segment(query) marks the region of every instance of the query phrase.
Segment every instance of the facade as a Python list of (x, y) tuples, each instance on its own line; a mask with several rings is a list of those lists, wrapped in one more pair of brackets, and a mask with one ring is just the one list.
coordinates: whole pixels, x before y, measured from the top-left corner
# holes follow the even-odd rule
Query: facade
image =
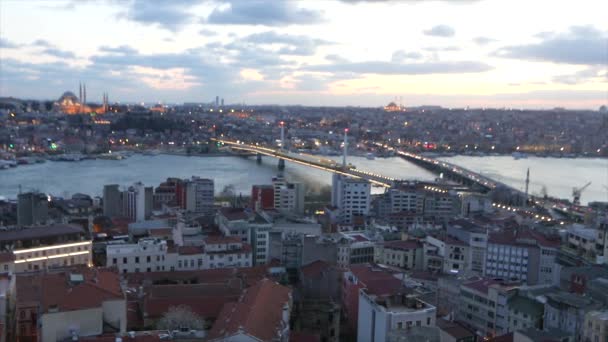
[(337, 264), (341, 267), (347, 267), (353, 264), (373, 263), (375, 253), (374, 249), (376, 243), (362, 233), (339, 233), (337, 240)]
[(104, 185), (103, 192), (103, 215), (111, 218), (121, 215), (121, 194), (119, 190), (119, 186), (116, 184), (112, 184), (108, 185)]
[(421, 242), (414, 240), (410, 240), (406, 241), (391, 241), (376, 245), (375, 248), (374, 262), (377, 263), (400, 267), (409, 270), (422, 270), (424, 261), (423, 254), (423, 246)]
[(106, 245), (107, 262), (106, 267), (115, 267), (122, 273), (154, 272), (196, 270), (231, 267), (252, 267), (251, 247), (237, 238), (219, 237), (209, 237), (204, 240), (204, 245), (200, 247), (193, 246), (169, 247), (167, 241), (152, 238), (140, 239), (137, 244)]
[(517, 287), (513, 284), (503, 283), (501, 281), (488, 278), (481, 278), (481, 279), (463, 283), (460, 287), (460, 294), (457, 319), (467, 327), (477, 332), (477, 334), (483, 337), (494, 337), (503, 335), (509, 331), (509, 321), (508, 300), (516, 294)]
[(593, 311), (598, 309), (600, 306), (589, 297), (561, 291), (556, 293), (551, 293), (545, 296), (546, 300), (544, 313), (543, 326), (544, 330), (551, 329), (557, 329), (568, 333), (578, 341), (582, 338), (586, 316), (587, 312)]
[(253, 185), (251, 195), (251, 207), (255, 210), (264, 210), (273, 209), (275, 204), (274, 201), (274, 187), (271, 185)]
[(371, 191), (371, 184), (364, 180), (351, 178), (336, 174), (334, 174), (332, 180), (332, 193), (331, 204), (339, 210), (338, 222), (344, 224), (353, 224), (353, 216), (368, 216), (370, 211)]
[(544, 315), (544, 305), (536, 300), (518, 295), (517, 295), (510, 298), (508, 302), (509, 314), (509, 332), (529, 328), (531, 327), (541, 329)]
[(399, 293), (386, 296), (381, 296), (370, 293), (365, 289), (361, 289), (359, 297), (359, 312), (357, 340), (361, 342), (387, 341), (387, 337), (391, 332), (408, 331), (414, 327), (435, 327), (436, 308), (433, 306), (413, 297)]
[(214, 184), (213, 180), (193, 176), (190, 180), (184, 181), (185, 185), (186, 205), (185, 210), (192, 212), (210, 215), (214, 213)]
[(141, 182), (137, 182), (127, 190), (122, 193), (122, 214), (134, 221), (140, 222), (145, 220), (150, 217), (152, 211), (153, 195), (153, 187), (145, 187)]
[(0, 236), (0, 249), (9, 250), (12, 255), (4, 265), (3, 269), (12, 267), (7, 263), (13, 262), (12, 270), (16, 273), (35, 271), (75, 265), (91, 265), (92, 255), (92, 241), (85, 238), (84, 232), (80, 227), (71, 225), (54, 225), (40, 227), (5, 231)]
[(261, 213), (256, 213), (248, 212), (240, 208), (223, 208), (217, 212), (216, 221), (222, 234), (226, 236), (234, 236), (251, 245), (253, 252), (253, 261), (254, 265), (264, 264), (269, 261), (270, 253), (270, 232), (272, 228), (272, 224), (268, 218)]
[(464, 243), (468, 246), (468, 253), (465, 257), (468, 262), (468, 268), (464, 271), (479, 275), (483, 275), (485, 270), (487, 242), (488, 236), (486, 229), (483, 228), (465, 220), (457, 220), (457, 221), (449, 223), (447, 229), (447, 236)]
[(287, 182), (284, 178), (279, 176), (279, 177), (273, 179), (273, 196), (274, 208), (279, 211), (290, 212), (298, 214), (304, 214), (304, 202), (305, 188), (303, 183), (293, 183)]
[(583, 341), (593, 341), (591, 342), (608, 341), (608, 312), (604, 310), (605, 311), (594, 311), (588, 312), (585, 316), (585, 320), (583, 330)]
[(19, 226), (28, 226), (45, 224), (48, 218), (48, 198), (45, 194), (34, 192), (30, 192), (26, 193), (18, 194), (17, 215), (17, 222)]
[(530, 285), (543, 284), (551, 284), (555, 282), (558, 272), (557, 265), (555, 260), (560, 243), (559, 239), (555, 241), (550, 240), (538, 233), (530, 231), (521, 231), (513, 230), (495, 234), (490, 234), (487, 247), (485, 274), (486, 276), (523, 281)]

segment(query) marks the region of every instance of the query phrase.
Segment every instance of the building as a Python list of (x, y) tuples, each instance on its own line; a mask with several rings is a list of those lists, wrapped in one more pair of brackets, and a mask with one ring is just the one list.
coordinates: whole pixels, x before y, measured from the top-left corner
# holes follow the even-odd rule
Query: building
[(515, 229), (489, 235), (486, 255), (485, 276), (522, 281), (530, 285), (543, 284), (552, 284), (557, 282), (558, 266), (555, 261), (560, 244), (560, 240), (551, 240), (539, 233), (528, 230), (519, 230)]
[(354, 232), (350, 233), (338, 233), (336, 240), (337, 250), (337, 262), (338, 266), (346, 268), (354, 264), (359, 264), (370, 263), (374, 261), (375, 251), (374, 249), (376, 244), (371, 238), (360, 232)]
[(469, 247), (467, 249), (468, 255), (464, 256), (468, 263), (469, 268), (464, 271), (469, 272), (479, 275), (483, 275), (485, 270), (487, 242), (488, 236), (486, 229), (468, 220), (456, 220), (449, 223), (447, 227), (447, 236), (457, 240), (463, 242)]
[(103, 192), (103, 214), (111, 218), (121, 215), (121, 193), (117, 184), (112, 184), (108, 185), (104, 185)]
[(122, 211), (123, 215), (137, 222), (143, 221), (150, 217), (152, 211), (153, 197), (153, 187), (145, 187), (142, 182), (138, 182), (122, 193)]
[(463, 283), (460, 287), (459, 307), (456, 319), (467, 327), (477, 332), (480, 337), (493, 337), (500, 336), (508, 332), (509, 328), (508, 315), (508, 300), (516, 294), (517, 285), (503, 282), (502, 281), (488, 278), (482, 278)]
[(253, 185), (251, 195), (251, 207), (255, 210), (265, 210), (274, 209), (274, 187), (271, 185)]
[(590, 297), (562, 291), (551, 293), (544, 296), (546, 299), (543, 322), (544, 322), (543, 329), (557, 329), (566, 332), (572, 336), (579, 342), (582, 337), (587, 313), (593, 311), (600, 309), (601, 305)]
[(360, 291), (362, 289), (367, 289), (367, 294), (374, 294), (378, 296), (384, 296), (402, 292), (403, 286), (402, 281), (398, 278), (402, 275), (383, 266), (372, 264), (364, 264), (360, 265), (353, 265), (344, 271), (342, 278), (342, 286), (341, 290), (343, 310), (343, 316), (346, 322), (346, 326), (354, 335), (358, 330)]
[(45, 224), (48, 218), (48, 197), (44, 194), (36, 192), (30, 192), (26, 193), (18, 194), (17, 217), (18, 226), (28, 226)]
[[(52, 225), (39, 227), (3, 231), (0, 235), (0, 250), (8, 250), (13, 256), (6, 260), (12, 259), (14, 264), (13, 268), (15, 273), (43, 270), (74, 265), (91, 265), (92, 241), (86, 238), (86, 234), (80, 227), (72, 225)], [(4, 266), (11, 267), (5, 263)]]
[(416, 240), (399, 240), (397, 241), (390, 241), (375, 245), (375, 249), (374, 262), (382, 264), (400, 267), (409, 270), (422, 270), (424, 261), (423, 254), (423, 244)]
[(209, 215), (213, 214), (214, 210), (214, 184), (213, 180), (200, 178), (201, 177), (192, 176), (192, 178), (184, 182), (185, 184), (185, 194), (186, 198), (185, 203), (185, 208), (187, 211)]
[(388, 341), (387, 337), (391, 333), (405, 333), (415, 327), (435, 327), (436, 308), (433, 306), (405, 293), (396, 293), (388, 295), (381, 295), (367, 289), (361, 289), (359, 295), (359, 312), (357, 340), (361, 342)]
[(270, 252), (270, 232), (272, 228), (272, 223), (267, 216), (260, 212), (250, 212), (240, 208), (221, 208), (216, 216), (216, 222), (220, 230), (224, 236), (232, 236), (240, 238), (244, 242), (250, 244), (253, 250), (253, 261), (254, 265), (266, 264), (269, 260)]
[(200, 270), (216, 268), (235, 267), (252, 267), (252, 253), (250, 245), (234, 237), (206, 237), (202, 247), (190, 246), (171, 246), (164, 240), (149, 238), (141, 239), (135, 244), (106, 245), (107, 267), (115, 267), (122, 273), (154, 272), (171, 271)]
[[(599, 230), (580, 224), (573, 224), (567, 228), (567, 240), (565, 246), (562, 248), (566, 251), (570, 251), (579, 258), (586, 260), (592, 264), (603, 264), (606, 260), (604, 256), (604, 252), (605, 248), (603, 242), (607, 235), (602, 230), (601, 239)], [(596, 242), (598, 246), (596, 247)]]
[(604, 310), (602, 311), (592, 311), (588, 312), (585, 316), (585, 320), (582, 335), (583, 341), (608, 341), (608, 311)]
[(304, 204), (305, 188), (303, 183), (295, 183), (287, 182), (281, 175), (273, 179), (273, 193), (274, 209), (285, 212), (289, 212), (297, 214), (304, 214)]
[(241, 341), (245, 342), (270, 341), (288, 342), (290, 329), (289, 323), (292, 306), (292, 295), (290, 289), (268, 279), (263, 279), (253, 286), (245, 290), (243, 294), (238, 301), (229, 303), (224, 306), (218, 318), (209, 332), (208, 341)]
[(359, 215), (364, 217), (369, 215), (370, 210), (371, 192), (371, 185), (368, 181), (361, 179), (356, 179), (336, 174), (334, 174), (332, 180), (332, 189), (331, 204), (338, 209), (338, 222), (344, 224), (353, 224), (353, 216)]
[(531, 327), (535, 328), (542, 329), (544, 312), (544, 305), (541, 303), (531, 298), (526, 297), (519, 295), (511, 297), (508, 301), (509, 314), (508, 318), (509, 326), (509, 332), (524, 329)]
[(76, 340), (82, 337), (100, 335), (105, 332), (111, 331), (122, 334), (126, 333), (127, 317), (127, 310), (125, 297), (121, 289), (119, 275), (110, 270), (85, 268), (75, 268), (68, 271), (55, 272), (39, 274), (17, 275), (15, 297), (16, 335), (17, 340), (24, 340), (28, 338), (35, 340), (48, 341)]
[(178, 191), (183, 189), (184, 184), (182, 179), (176, 178), (167, 178), (165, 182), (162, 182), (159, 186), (155, 188), (153, 196), (153, 209), (161, 209), (164, 205), (172, 207), (180, 207), (183, 200), (183, 191)]

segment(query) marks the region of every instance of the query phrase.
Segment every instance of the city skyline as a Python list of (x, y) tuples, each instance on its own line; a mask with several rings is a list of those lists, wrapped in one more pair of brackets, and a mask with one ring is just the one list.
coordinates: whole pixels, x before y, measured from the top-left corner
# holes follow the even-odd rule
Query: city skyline
[(486, 1), (372, 1), (356, 0), (299, 2), (229, 1), (203, 1), (182, 0), (169, 2), (139, 1), (61, 1), (29, 2), (7, 1), (0, 3), (0, 95), (38, 99), (56, 99), (66, 90), (75, 92), (78, 82), (85, 81), (89, 86), (89, 101), (101, 102), (102, 92), (109, 92), (113, 101), (136, 102), (210, 102), (217, 95), (226, 99), (226, 103), (380, 106), (399, 96), (407, 107), (430, 104), (451, 107), (579, 108), (595, 109), (608, 102), (607, 85), (608, 31), (602, 17), (608, 7), (600, 1), (583, 1), (574, 8), (569, 4), (540, 1), (534, 3)]

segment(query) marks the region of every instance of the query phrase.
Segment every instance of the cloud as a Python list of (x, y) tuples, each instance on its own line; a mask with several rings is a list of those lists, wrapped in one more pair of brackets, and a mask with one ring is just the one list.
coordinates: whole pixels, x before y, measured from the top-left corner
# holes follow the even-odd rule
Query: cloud
[(455, 31), (452, 27), (445, 25), (437, 25), (429, 29), (422, 32), (426, 35), (438, 37), (451, 37), (455, 35)]
[(393, 62), (400, 63), (407, 59), (410, 59), (417, 60), (422, 58), (422, 54), (418, 52), (406, 52), (402, 50), (397, 50), (392, 54), (391, 61)]
[(603, 82), (608, 83), (608, 68), (605, 66), (595, 66), (584, 69), (572, 74), (560, 75), (553, 77), (553, 82), (571, 85), (589, 82)]
[(52, 56), (65, 59), (71, 59), (76, 58), (76, 56), (73, 52), (69, 51), (62, 50), (55, 48), (47, 48), (42, 51), (42, 53)]
[(6, 39), (0, 37), (0, 48), (17, 48), (21, 46)]
[(212, 30), (206, 29), (201, 29), (199, 32), (200, 35), (210, 37), (217, 36), (218, 34), (217, 32)]
[(480, 37), (476, 37), (472, 40), (478, 45), (482, 45), (481, 46), (489, 44), (498, 41), (496, 40), (488, 37), (478, 36)]
[(335, 63), (347, 63), (349, 62), (347, 59), (340, 56), (336, 54), (329, 54), (331, 55), (326, 55), (325, 58), (327, 61)]
[(131, 6), (124, 15), (127, 19), (147, 25), (155, 25), (173, 32), (177, 31), (193, 19), (193, 15), (188, 11), (193, 7), (201, 3), (201, 0), (173, 0), (169, 1), (161, 0), (134, 0)]
[(484, 63), (469, 61), (445, 62), (402, 63), (397, 63), (381, 61), (369, 61), (367, 62), (354, 62), (338, 64), (327, 64), (310, 66), (306, 68), (311, 71), (328, 72), (350, 72), (358, 74), (404, 75), (441, 74), (464, 73), (473, 73), (484, 72), (492, 69), (492, 67)]
[(460, 51), (461, 49), (460, 47), (456, 46), (448, 46), (444, 47), (430, 47), (422, 48), (426, 51), (435, 52), (445, 51), (443, 52), (456, 51)]
[(114, 54), (136, 54), (137, 52), (136, 50), (129, 46), (125, 45), (122, 45), (117, 47), (101, 46), (98, 51), (102, 52)]
[(323, 20), (321, 12), (297, 7), (296, 3), (291, 1), (272, 1), (268, 2), (257, 0), (232, 0), (228, 2), (229, 6), (222, 6), (215, 8), (204, 22), (211, 24), (255, 25), (275, 26), (302, 25), (307, 25), (319, 23)]
[(257, 45), (280, 45), (279, 54), (288, 55), (311, 56), (315, 54), (318, 46), (333, 44), (331, 42), (320, 39), (316, 39), (301, 35), (282, 34), (274, 31), (267, 31), (265, 32), (257, 33), (244, 37), (241, 41)]
[(522, 45), (506, 46), (496, 51), (495, 55), (499, 57), (520, 59), (538, 61), (546, 61), (555, 63), (587, 65), (606, 65), (608, 62), (608, 32), (603, 32), (591, 26), (575, 26), (565, 33), (544, 33), (540, 36), (536, 36), (542, 40), (536, 43)]

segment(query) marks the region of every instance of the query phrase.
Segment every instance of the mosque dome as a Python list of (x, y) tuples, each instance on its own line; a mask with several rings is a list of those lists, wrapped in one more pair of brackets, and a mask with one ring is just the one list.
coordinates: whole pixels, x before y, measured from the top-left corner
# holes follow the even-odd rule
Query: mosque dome
[(73, 93), (69, 91), (67, 91), (59, 98), (58, 103), (61, 105), (68, 106), (77, 104), (79, 101), (78, 97)]

